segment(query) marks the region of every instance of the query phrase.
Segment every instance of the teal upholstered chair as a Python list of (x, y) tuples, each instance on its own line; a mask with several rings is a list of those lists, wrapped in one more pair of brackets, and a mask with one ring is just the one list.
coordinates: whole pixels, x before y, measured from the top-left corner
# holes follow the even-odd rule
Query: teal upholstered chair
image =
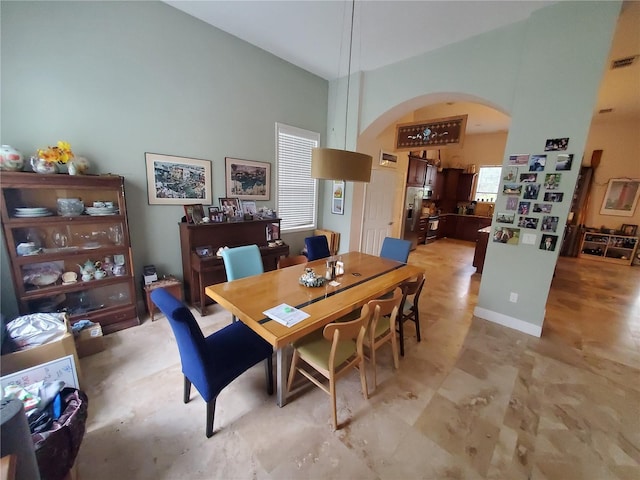
[(222, 256), (228, 281), (234, 280), (263, 273), (264, 269), (260, 251), (257, 245), (241, 246), (222, 250)]
[(403, 263), (407, 263), (411, 247), (411, 242), (407, 240), (390, 237), (385, 237), (381, 248), (380, 257), (386, 258), (398, 261)]
[[(228, 282), (234, 280), (263, 273), (264, 269), (261, 255), (258, 247), (256, 244), (225, 249), (221, 252)], [(234, 322), (238, 320), (234, 314), (231, 318)]]

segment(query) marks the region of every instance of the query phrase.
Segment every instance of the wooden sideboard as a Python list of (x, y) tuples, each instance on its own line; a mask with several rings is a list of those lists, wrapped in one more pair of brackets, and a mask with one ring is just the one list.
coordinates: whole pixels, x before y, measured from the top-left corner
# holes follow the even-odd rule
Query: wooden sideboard
[[(289, 255), (289, 246), (285, 244), (272, 247), (268, 246), (269, 241), (279, 239), (280, 219), (270, 219), (219, 223), (197, 224), (190, 224), (183, 222), (179, 224), (185, 295), (186, 299), (204, 315), (206, 314), (206, 305), (213, 302), (203, 293), (206, 286), (227, 281), (223, 260), (214, 255), (220, 247), (235, 247), (244, 245), (255, 244), (260, 248), (265, 272), (277, 268), (278, 258)], [(201, 257), (196, 253), (196, 249), (206, 247), (214, 254), (209, 257)]]

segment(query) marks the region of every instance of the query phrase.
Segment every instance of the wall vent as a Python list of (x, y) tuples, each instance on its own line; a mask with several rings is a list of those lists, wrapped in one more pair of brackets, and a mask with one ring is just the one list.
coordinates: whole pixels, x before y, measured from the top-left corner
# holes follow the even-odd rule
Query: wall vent
[(639, 56), (640, 55), (632, 55), (634, 56), (630, 56), (622, 58), (612, 61), (611, 65), (611, 69), (623, 68), (624, 67), (630, 66), (635, 63)]
[(597, 112), (600, 114), (610, 113), (613, 112), (613, 108), (603, 108), (605, 109), (601, 109)]

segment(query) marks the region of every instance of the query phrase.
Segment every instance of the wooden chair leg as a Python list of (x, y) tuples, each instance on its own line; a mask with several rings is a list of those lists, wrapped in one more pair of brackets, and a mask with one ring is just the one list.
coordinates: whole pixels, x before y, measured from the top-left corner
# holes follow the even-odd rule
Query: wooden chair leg
[[(373, 343), (372, 344), (370, 350), (371, 361), (373, 369), (374, 391), (377, 387), (377, 376), (376, 355), (376, 349)], [(361, 366), (360, 370), (364, 372), (364, 360), (361, 364)]]
[(400, 351), (400, 355), (404, 357), (404, 331), (403, 327), (404, 319), (405, 318), (401, 317), (398, 324), (399, 328), (399, 335)]
[(191, 383), (185, 375), (184, 378), (184, 382), (183, 397), (183, 401), (185, 404), (189, 402), (190, 399)]
[(365, 365), (364, 360), (363, 360), (358, 367), (360, 373), (362, 390), (365, 400), (368, 400), (368, 389), (366, 377)]
[(291, 391), (291, 387), (295, 376), (297, 363), (299, 356), (298, 351), (294, 349), (291, 364), (289, 376), (287, 384), (287, 393)]
[(267, 385), (267, 391), (269, 395), (273, 395), (274, 390), (273, 385), (273, 364), (272, 355), (265, 360), (265, 369)]
[(395, 333), (395, 331), (394, 330), (391, 334), (391, 345), (393, 357), (394, 364), (394, 368), (397, 369), (399, 368), (398, 347), (397, 342), (397, 337)]
[(213, 429), (215, 410), (216, 401), (217, 397), (215, 397), (207, 403), (206, 412), (206, 437), (209, 438), (213, 435)]
[(415, 305), (414, 314), (414, 320), (416, 327), (417, 342), (420, 342), (421, 340), (420, 328), (419, 315), (418, 307), (419, 306)]
[(333, 424), (334, 430), (338, 430), (337, 415), (336, 394), (335, 383), (335, 379), (332, 372), (329, 382), (331, 400), (332, 414)]

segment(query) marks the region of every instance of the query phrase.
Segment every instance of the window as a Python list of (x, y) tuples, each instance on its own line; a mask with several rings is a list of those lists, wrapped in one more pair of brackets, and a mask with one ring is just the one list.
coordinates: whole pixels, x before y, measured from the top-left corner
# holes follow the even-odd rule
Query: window
[(276, 122), (277, 195), (276, 210), (281, 220), (281, 231), (291, 231), (315, 229), (317, 216), (317, 180), (311, 177), (311, 149), (319, 146), (320, 134), (282, 124)]
[(496, 200), (499, 187), (502, 168), (501, 166), (481, 166), (479, 169), (475, 197), (476, 201), (495, 202)]

